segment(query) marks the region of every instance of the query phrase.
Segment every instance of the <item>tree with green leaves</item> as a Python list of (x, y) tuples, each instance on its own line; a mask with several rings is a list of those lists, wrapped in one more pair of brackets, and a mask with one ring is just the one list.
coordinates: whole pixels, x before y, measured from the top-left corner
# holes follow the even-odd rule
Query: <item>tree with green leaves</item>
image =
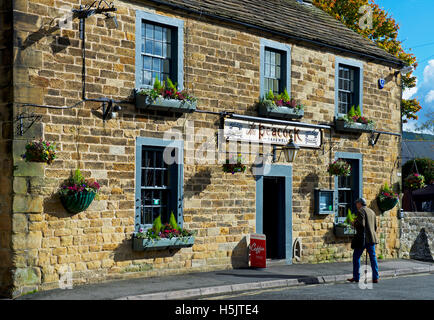
[[(313, 0), (312, 3), (364, 37), (374, 41), (377, 45), (415, 69), (417, 66), (416, 58), (414, 54), (404, 51), (401, 41), (397, 40), (398, 34), (399, 26), (389, 13), (382, 9), (372, 0)], [(410, 119), (417, 120), (419, 117), (415, 114), (422, 109), (418, 100), (416, 99), (407, 100), (403, 99), (401, 103), (401, 113), (404, 124)], [(416, 78), (411, 72), (402, 77), (402, 89), (412, 88), (416, 86)], [(359, 23), (364, 20), (365, 10), (359, 10), (363, 7), (372, 9), (372, 28), (367, 28), (365, 24)]]

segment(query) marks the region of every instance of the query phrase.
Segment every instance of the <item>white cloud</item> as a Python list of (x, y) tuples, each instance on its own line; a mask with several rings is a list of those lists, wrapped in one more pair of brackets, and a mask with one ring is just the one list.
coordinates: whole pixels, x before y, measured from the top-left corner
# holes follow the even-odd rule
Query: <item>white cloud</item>
[(430, 103), (434, 101), (434, 90), (430, 90), (427, 95), (426, 94), (425, 101), (428, 103)]
[(416, 130), (416, 126), (417, 122), (416, 121), (412, 121), (410, 119), (407, 123), (403, 123), (403, 131), (412, 132), (417, 132)]
[(434, 81), (434, 59), (429, 61), (427, 66), (424, 69), (423, 75), (424, 77), (424, 82), (427, 82)]
[(406, 88), (403, 92), (403, 99), (408, 100), (412, 98), (418, 91), (418, 87), (416, 86), (417, 87), (410, 88)]

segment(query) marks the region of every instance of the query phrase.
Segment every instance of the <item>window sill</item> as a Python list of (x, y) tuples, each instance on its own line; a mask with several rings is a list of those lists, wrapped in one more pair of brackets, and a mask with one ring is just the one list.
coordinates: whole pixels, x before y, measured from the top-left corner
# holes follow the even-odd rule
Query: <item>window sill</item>
[(304, 115), (304, 110), (302, 109), (293, 108), (282, 106), (271, 107), (270, 105), (264, 103), (260, 103), (258, 109), (258, 111), (259, 115), (269, 117), (279, 118), (286, 119), (299, 119), (303, 117)]
[(373, 124), (365, 124), (353, 122), (348, 122), (344, 120), (337, 119), (336, 121), (335, 119), (335, 125), (336, 131), (343, 132), (353, 132), (357, 133), (366, 132), (371, 132), (375, 129)]
[(159, 97), (153, 101), (149, 96), (138, 94), (136, 96), (136, 108), (140, 109), (158, 111), (169, 111), (187, 113), (195, 111), (197, 103), (195, 102), (191, 102), (172, 99), (166, 99)]
[(193, 246), (195, 238), (193, 235), (189, 237), (174, 238), (166, 239), (152, 240), (148, 239), (144, 239), (133, 237), (133, 250), (136, 251), (163, 250), (168, 249), (175, 249), (180, 248), (189, 247)]

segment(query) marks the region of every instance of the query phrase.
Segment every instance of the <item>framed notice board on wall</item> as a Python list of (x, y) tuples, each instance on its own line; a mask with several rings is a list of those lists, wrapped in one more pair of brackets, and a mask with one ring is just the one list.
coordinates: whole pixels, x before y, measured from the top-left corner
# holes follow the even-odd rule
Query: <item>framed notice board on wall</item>
[(322, 215), (330, 214), (334, 214), (334, 190), (319, 189), (315, 189), (314, 197), (315, 205), (315, 214)]

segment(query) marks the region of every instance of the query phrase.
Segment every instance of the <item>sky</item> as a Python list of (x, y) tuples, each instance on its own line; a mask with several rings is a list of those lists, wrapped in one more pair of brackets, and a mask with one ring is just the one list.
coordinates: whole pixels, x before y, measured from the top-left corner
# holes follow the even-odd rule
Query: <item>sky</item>
[(419, 64), (413, 75), (417, 76), (417, 86), (404, 92), (402, 97), (405, 99), (417, 98), (421, 104), (422, 110), (417, 113), (419, 117), (419, 121), (409, 121), (409, 123), (404, 125), (404, 130), (411, 131), (415, 131), (415, 126), (427, 120), (426, 113), (434, 111), (434, 0), (374, 0), (374, 2), (387, 11), (393, 17), (400, 27), (398, 34), (398, 40), (402, 41), (404, 50), (411, 52), (415, 55)]

